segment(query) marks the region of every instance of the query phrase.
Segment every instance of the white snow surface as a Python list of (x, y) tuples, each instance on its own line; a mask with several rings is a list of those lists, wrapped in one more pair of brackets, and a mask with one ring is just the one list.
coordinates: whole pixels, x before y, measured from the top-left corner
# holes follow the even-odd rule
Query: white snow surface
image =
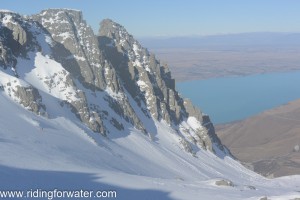
[(17, 67), (19, 73), (23, 79), (33, 86), (38, 89), (56, 98), (61, 100), (65, 100), (69, 102), (77, 100), (76, 93), (76, 89), (72, 85), (68, 85), (66, 80), (69, 73), (61, 65), (61, 64), (50, 58), (49, 55), (44, 55), (39, 52), (35, 53), (30, 54), (31, 59), (25, 59), (19, 58)]
[(191, 128), (195, 129), (194, 130), (198, 129), (202, 127), (199, 121), (194, 117), (188, 117), (187, 122)]
[[(292, 176), (275, 179), (266, 179), (246, 169), (237, 162), (228, 157), (222, 159), (207, 151), (201, 151), (193, 156), (183, 151), (176, 145), (178, 137), (169, 126), (163, 123), (156, 122), (157, 134), (157, 141), (152, 141), (134, 128), (128, 134), (112, 133), (110, 140), (88, 130), (80, 123), (58, 115), (48, 119), (34, 114), (15, 103), (2, 91), (0, 95), (1, 110), (0, 115), (0, 142), (1, 146), (0, 165), (0, 188), (21, 189), (25, 190), (37, 188), (45, 189), (58, 188), (71, 190), (80, 188), (102, 190), (107, 189), (116, 190), (118, 199), (185, 199), (189, 200), (198, 199), (259, 199), (266, 196), (271, 199), (288, 199), (299, 198), (300, 176)], [(215, 181), (223, 179), (233, 181), (234, 187), (222, 186), (215, 185)], [(253, 185), (255, 189), (248, 187)]]

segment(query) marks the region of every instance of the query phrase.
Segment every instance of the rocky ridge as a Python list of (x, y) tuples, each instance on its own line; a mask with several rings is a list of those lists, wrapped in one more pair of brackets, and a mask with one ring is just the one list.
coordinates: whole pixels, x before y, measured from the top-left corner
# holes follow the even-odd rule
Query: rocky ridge
[[(191, 102), (182, 98), (175, 89), (175, 81), (171, 76), (169, 69), (161, 64), (155, 57), (126, 31), (124, 27), (108, 19), (102, 21), (98, 35), (94, 34), (91, 28), (84, 20), (80, 11), (65, 9), (50, 9), (43, 11), (39, 14), (27, 17), (11, 12), (0, 12), (0, 88), (8, 95), (26, 108), (38, 114), (48, 117), (55, 117), (55, 110), (62, 109), (67, 112), (60, 113), (64, 115), (69, 112), (93, 131), (109, 138), (117, 134), (121, 135), (130, 132), (130, 128), (136, 128), (155, 141), (156, 128), (155, 123), (166, 123), (174, 130), (174, 134), (178, 139), (178, 145), (182, 148), (191, 153), (204, 149), (214, 152), (221, 156), (230, 154), (215, 134), (214, 127), (210, 121), (209, 117), (193, 106)], [(57, 105), (49, 105), (47, 99), (52, 98), (57, 101)]]

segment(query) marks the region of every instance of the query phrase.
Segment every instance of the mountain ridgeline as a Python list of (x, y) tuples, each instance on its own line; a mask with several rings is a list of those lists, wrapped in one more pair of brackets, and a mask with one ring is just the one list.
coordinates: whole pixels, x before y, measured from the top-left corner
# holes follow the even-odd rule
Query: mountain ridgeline
[[(102, 20), (98, 35), (95, 35), (92, 29), (85, 21), (80, 11), (65, 9), (49, 9), (32, 16), (22, 16), (14, 12), (0, 11), (0, 89), (17, 102), (27, 109), (39, 115), (51, 118), (63, 115), (83, 123), (96, 134), (98, 133), (108, 138), (112, 137), (116, 134), (120, 135), (129, 133), (132, 128), (138, 129), (146, 136), (155, 141), (156, 123), (165, 123), (169, 125), (178, 139), (178, 145), (187, 152), (194, 153), (202, 149), (207, 149), (219, 155), (228, 155), (229, 153), (215, 134), (214, 127), (210, 121), (209, 117), (193, 106), (190, 101), (182, 98), (175, 89), (175, 81), (171, 76), (169, 69), (161, 64), (155, 57), (126, 31), (124, 27), (108, 19)], [(49, 103), (48, 99), (55, 99), (56, 104)]]

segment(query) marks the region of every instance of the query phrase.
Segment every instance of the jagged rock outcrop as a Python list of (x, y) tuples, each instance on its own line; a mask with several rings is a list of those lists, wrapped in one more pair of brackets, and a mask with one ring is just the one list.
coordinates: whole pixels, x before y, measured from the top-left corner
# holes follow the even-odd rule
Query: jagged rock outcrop
[(14, 90), (15, 96), (19, 99), (19, 103), (29, 110), (35, 113), (40, 115), (44, 115), (46, 110), (46, 108), (44, 104), (42, 104), (42, 98), (37, 89), (32, 87), (33, 86), (25, 87), (17, 86), (15, 92)]
[(47, 116), (46, 109), (45, 105), (42, 102), (42, 98), (38, 90), (30, 85), (28, 85), (22, 81), (17, 79), (16, 77), (7, 78), (1, 74), (0, 75), (1, 78), (0, 83), (0, 92), (3, 91), (14, 100), (23, 106), (27, 109), (39, 115)]
[[(101, 47), (105, 49), (110, 60), (114, 60), (114, 58), (118, 58), (113, 64), (118, 73), (121, 80), (125, 83), (125, 87), (140, 105), (145, 104), (146, 108), (153, 117), (158, 120), (162, 119), (170, 123), (179, 124), (190, 113), (187, 113), (181, 97), (180, 97), (175, 89), (175, 81), (171, 77), (169, 69), (158, 61), (153, 54), (150, 54), (147, 49), (143, 48), (122, 26), (108, 19), (102, 21), (100, 30), (99, 31), (99, 39)], [(188, 101), (186, 107), (192, 106)]]
[(104, 68), (103, 61), (105, 60), (101, 60), (101, 54), (97, 44), (97, 40), (90, 26), (88, 26), (82, 17), (82, 13), (80, 11), (63, 9), (49, 9), (41, 12), (40, 14), (32, 16), (32, 20), (38, 21), (41, 26), (49, 33), (55, 42), (52, 44), (53, 48), (53, 55), (56, 60), (60, 61), (66, 69), (76, 77), (80, 79), (83, 84), (93, 90), (105, 90), (105, 79), (102, 73)]
[[(185, 139), (206, 149), (213, 150), (213, 144), (221, 144), (214, 131), (214, 128), (207, 115), (203, 115), (201, 111), (194, 107), (190, 101), (181, 98), (175, 88), (175, 81), (172, 77), (168, 67), (163, 65), (157, 60), (153, 54), (149, 53), (147, 49), (143, 48), (138, 41), (134, 39), (132, 35), (127, 32), (124, 27), (108, 19), (101, 21), (99, 33), (99, 43), (101, 48), (105, 50), (106, 55), (112, 63), (118, 74), (120, 80), (124, 83), (124, 87), (137, 102), (148, 117), (152, 117), (159, 121), (163, 120), (178, 130), (178, 132), (183, 132), (183, 138), (184, 148), (190, 150), (189, 143)], [(189, 117), (194, 117), (198, 122), (197, 127), (191, 128), (185, 128), (182, 122), (186, 121)], [(217, 146), (223, 150), (222, 145)]]
[(6, 34), (2, 32), (4, 32), (2, 28), (0, 34), (0, 66), (1, 66), (6, 69), (8, 67), (14, 68), (16, 61), (12, 54), (11, 50), (8, 47), (7, 49), (8, 45), (6, 43), (6, 37), (2, 35), (4, 35)]
[(23, 17), (16, 13), (6, 11), (8, 12), (4, 12), (0, 13), (1, 29), (0, 34), (2, 39), (1, 43), (5, 43), (6, 46), (9, 46), (9, 50), (4, 48), (4, 52), (6, 50), (5, 54), (9, 57), (10, 63), (9, 62), (10, 67), (14, 68), (16, 63), (15, 57), (21, 56), (25, 56), (27, 51), (26, 47), (31, 46), (26, 44), (28, 43), (32, 43), (31, 39), (32, 37), (30, 31), (26, 31), (29, 29), (29, 25), (27, 21)]
[[(169, 123), (174, 122), (178, 123), (182, 119), (182, 115), (180, 113), (183, 107), (181, 100), (178, 100), (178, 94), (175, 90), (175, 82), (171, 78), (169, 70), (165, 67), (164, 67), (156, 60), (154, 55), (152, 55), (144, 48), (130, 35), (127, 32), (123, 27), (109, 20), (103, 20), (101, 24), (101, 28), (99, 32), (99, 41), (101, 46), (106, 52), (110, 60), (114, 60), (113, 64), (119, 75), (119, 78), (125, 83), (124, 85), (126, 89), (133, 97), (139, 105), (145, 105), (144, 110), (145, 114), (149, 114), (158, 120), (163, 119)], [(148, 109), (149, 113), (146, 112)]]
[(14, 15), (14, 18), (19, 18), (20, 16), (14, 13), (4, 13), (0, 13), (0, 63), (3, 68), (9, 68), (13, 69), (15, 68), (16, 60), (13, 53), (14, 51), (16, 55), (18, 51), (19, 53), (19, 46), (26, 43), (26, 34), (23, 28), (18, 24), (12, 20)]
[[(140, 120), (136, 115), (122, 90), (115, 71), (110, 62), (106, 60), (104, 55), (99, 47), (97, 38), (94, 34), (90, 26), (88, 26), (82, 17), (82, 12), (80, 11), (64, 9), (50, 9), (41, 12), (41, 14), (35, 15), (31, 19), (37, 20), (47, 31), (51, 36), (55, 42), (53, 42), (53, 57), (61, 63), (63, 67), (69, 71), (75, 78), (79, 78), (80, 83), (86, 88), (93, 91), (101, 91), (108, 90), (123, 97), (116, 99), (109, 97), (105, 98), (112, 109), (137, 128), (145, 133), (146, 131)], [(98, 107), (92, 104), (87, 107), (94, 113), (98, 113), (98, 115), (93, 117), (93, 119), (98, 119), (97, 124), (103, 124), (99, 122), (101, 118), (98, 110), (94, 110), (93, 108)], [(97, 128), (92, 130), (99, 132), (106, 132), (104, 127), (100, 126), (100, 129)], [(78, 103), (74, 103), (73, 107), (85, 107), (84, 105), (79, 106)], [(87, 120), (81, 116), (80, 118), (87, 123)], [(110, 120), (115, 127), (117, 123), (113, 123), (114, 120)], [(89, 127), (94, 127), (94, 124), (90, 124)], [(121, 122), (117, 127), (123, 126)]]
[[(28, 17), (23, 17), (17, 14), (9, 12), (0, 12), (0, 67), (0, 72), (7, 80), (14, 79), (23, 80), (22, 87), (15, 86), (9, 93), (16, 98), (21, 99), (20, 104), (36, 113), (47, 111), (51, 117), (56, 115), (52, 109), (47, 109), (47, 103), (44, 99), (53, 98), (64, 109), (68, 110), (93, 131), (108, 137), (115, 132), (125, 133), (135, 128), (152, 138), (156, 136), (149, 127), (156, 127), (155, 123), (166, 122), (179, 138), (179, 145), (185, 150), (192, 153), (202, 148), (217, 152), (228, 153), (214, 133), (214, 128), (208, 116), (193, 106), (191, 102), (182, 98), (175, 89), (175, 82), (167, 66), (162, 65), (159, 60), (130, 35), (122, 26), (110, 20), (103, 20), (97, 37), (83, 18), (82, 13), (76, 10), (62, 9), (51, 9), (43, 11), (39, 14)], [(4, 88), (6, 81), (0, 81), (5, 92), (9, 91)]]
[(11, 30), (13, 38), (12, 36), (12, 39), (18, 44), (17, 48), (18, 47), (25, 45), (27, 41), (27, 34), (23, 27), (19, 24), (11, 22), (8, 22), (6, 27), (10, 30)]

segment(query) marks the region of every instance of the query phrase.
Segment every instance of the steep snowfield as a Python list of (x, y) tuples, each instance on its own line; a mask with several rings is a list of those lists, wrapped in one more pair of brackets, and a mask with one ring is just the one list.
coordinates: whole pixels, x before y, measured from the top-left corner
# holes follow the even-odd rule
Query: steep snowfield
[[(102, 190), (107, 189), (116, 190), (118, 199), (209, 199), (259, 199), (265, 196), (271, 199), (293, 199), (300, 196), (300, 177), (296, 176), (270, 180), (264, 178), (246, 169), (240, 164), (228, 157), (221, 159), (207, 151), (202, 151), (193, 156), (183, 151), (179, 148), (176, 136), (168, 126), (162, 123), (156, 123), (157, 133), (153, 142), (147, 137), (135, 129), (121, 135), (112, 133), (111, 140), (90, 131), (78, 121), (65, 118), (58, 115), (49, 119), (35, 115), (12, 101), (2, 90), (0, 96), (1, 107), (0, 118), (0, 147), (1, 151), (0, 162), (0, 189), (21, 189), (25, 190), (38, 188), (45, 189), (79, 189)], [(223, 179), (233, 181), (234, 187), (214, 185), (216, 181)]]
[(30, 53), (30, 59), (26, 59), (20, 58), (18, 60), (18, 66), (20, 77), (21, 77), (30, 84), (41, 91), (50, 95), (58, 99), (68, 101), (77, 101), (76, 95), (76, 91), (72, 86), (68, 85), (66, 80), (69, 73), (62, 67), (60, 63), (58, 63), (52, 59), (49, 58), (49, 55), (44, 56), (39, 52), (35, 53)]

